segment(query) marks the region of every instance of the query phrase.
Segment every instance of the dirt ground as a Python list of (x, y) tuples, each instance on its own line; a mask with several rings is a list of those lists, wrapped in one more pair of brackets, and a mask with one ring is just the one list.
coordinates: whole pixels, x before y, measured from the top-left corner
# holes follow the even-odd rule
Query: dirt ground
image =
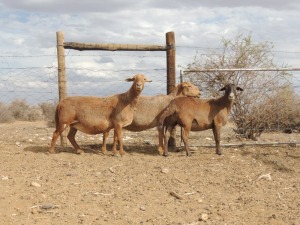
[[(192, 133), (190, 138), (193, 152), (192, 157), (186, 157), (183, 151), (171, 151), (168, 157), (158, 156), (156, 152), (157, 135), (155, 130), (146, 131), (137, 133), (125, 131), (124, 136), (127, 154), (123, 157), (97, 154), (101, 146), (101, 135), (90, 136), (79, 133), (77, 138), (78, 142), (85, 150), (85, 154), (79, 155), (74, 154), (71, 147), (56, 147), (57, 153), (52, 155), (47, 154), (53, 130), (47, 127), (45, 122), (16, 122), (8, 124), (0, 124), (0, 214), (1, 224), (116, 224), (194, 225), (199, 224), (280, 224), (300, 225), (300, 145), (266, 146), (245, 145), (241, 146), (223, 147), (224, 156), (219, 156), (214, 153), (212, 131)], [(228, 127), (222, 130), (223, 145), (239, 142)], [(291, 142), (300, 142), (300, 133), (278, 135), (285, 140)], [(277, 142), (278, 134), (261, 136), (260, 141)], [(198, 147), (204, 144), (208, 147)]]

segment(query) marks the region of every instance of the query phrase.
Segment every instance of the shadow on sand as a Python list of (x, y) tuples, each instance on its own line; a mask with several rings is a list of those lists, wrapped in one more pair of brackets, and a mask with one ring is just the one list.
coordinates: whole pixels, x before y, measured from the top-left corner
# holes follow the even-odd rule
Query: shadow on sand
[[(146, 145), (148, 144), (142, 145), (130, 145), (130, 144), (124, 146), (124, 150), (125, 150), (127, 154), (132, 154), (136, 153), (139, 154), (154, 155), (158, 155), (157, 147), (152, 145)], [(101, 150), (101, 145), (99, 144), (92, 144), (90, 145), (81, 145), (81, 149), (86, 153), (93, 154), (102, 155)], [(50, 154), (48, 151), (49, 150), (49, 146), (29, 146), (24, 148), (24, 151), (27, 151), (35, 153)], [(55, 151), (57, 152), (54, 154), (65, 153), (76, 154), (73, 148), (70, 145), (66, 147), (56, 146)], [(108, 143), (107, 148), (107, 153), (108, 155), (112, 155), (112, 145)]]

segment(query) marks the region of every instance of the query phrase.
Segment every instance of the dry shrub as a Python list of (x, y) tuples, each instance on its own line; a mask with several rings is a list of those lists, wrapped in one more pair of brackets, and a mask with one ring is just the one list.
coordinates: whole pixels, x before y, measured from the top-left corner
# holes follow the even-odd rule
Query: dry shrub
[(49, 127), (54, 127), (55, 125), (55, 112), (56, 106), (57, 104), (53, 102), (49, 103), (50, 102), (44, 102), (39, 105), (42, 110), (45, 120), (46, 120)]
[(266, 102), (265, 107), (266, 105), (269, 109), (270, 113), (273, 113), (274, 117), (274, 119), (269, 122), (269, 125), (271, 129), (278, 129), (284, 131), (291, 130), (289, 131), (296, 130), (300, 130), (300, 97), (296, 95), (291, 87), (287, 86), (287, 87), (283, 88), (277, 92), (275, 94), (273, 98)]
[(37, 106), (36, 105), (32, 106), (27, 103), (26, 100), (15, 100), (10, 103), (11, 104), (5, 105), (7, 104), (0, 103), (0, 123), (3, 123), (12, 122), (16, 120), (23, 121), (34, 121), (45, 120), (47, 121), (49, 126), (52, 127), (54, 126), (54, 116), (56, 104), (54, 103), (42, 103)]
[(38, 106), (32, 106), (34, 107), (31, 107), (27, 110), (26, 114), (28, 122), (29, 121), (35, 121), (44, 120), (44, 117), (42, 109)]
[[(236, 84), (245, 90), (238, 94), (236, 102), (231, 112), (232, 119), (236, 126), (235, 132), (240, 136), (247, 138), (254, 139), (263, 132), (274, 130), (284, 130), (299, 127), (299, 107), (297, 101), (299, 106), (299, 98), (295, 98), (291, 83), (292, 74), (285, 71), (281, 71), (273, 72), (274, 71), (236, 70), (214, 70), (210, 71), (210, 69), (245, 68), (276, 68), (280, 67), (274, 63), (272, 54), (273, 44), (268, 42), (260, 43), (256, 43), (252, 41), (251, 35), (245, 37), (238, 35), (235, 39), (231, 40), (223, 39), (219, 48), (213, 49), (206, 54), (196, 54), (193, 62), (187, 66), (184, 76), (193, 83), (199, 86), (203, 98), (219, 96), (219, 89), (228, 83)], [(286, 68), (286, 65), (281, 66)]]
[(8, 108), (5, 104), (1, 103), (0, 104), (0, 123), (6, 123), (13, 122), (14, 120), (13, 116), (11, 114)]
[(42, 110), (39, 106), (31, 106), (25, 101), (27, 100), (13, 100), (15, 101), (11, 102), (7, 108), (7, 112), (10, 116), (16, 120), (25, 121), (34, 121), (43, 120), (44, 118)]
[(22, 120), (24, 121), (28, 120), (27, 113), (27, 112), (30, 107), (25, 100), (14, 100), (13, 103), (12, 101), (8, 107), (8, 111), (9, 110), (14, 119), (18, 120)]
[(300, 98), (294, 92), (291, 86), (287, 86), (283, 87), (273, 90), (268, 96), (266, 92), (264, 97), (265, 98), (261, 97), (262, 101), (257, 98), (249, 104), (243, 104), (236, 107), (241, 107), (240, 111), (245, 111), (244, 116), (235, 118), (239, 128), (235, 130), (238, 133), (243, 135), (244, 137), (249, 138), (254, 140), (264, 132), (281, 131), (290, 133), (294, 131), (300, 131)]

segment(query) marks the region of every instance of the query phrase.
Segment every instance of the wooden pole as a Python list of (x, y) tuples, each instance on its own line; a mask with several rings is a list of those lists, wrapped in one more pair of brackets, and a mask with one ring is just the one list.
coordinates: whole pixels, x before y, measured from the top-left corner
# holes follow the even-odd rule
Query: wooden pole
[(166, 33), (166, 44), (167, 48), (166, 52), (167, 56), (167, 94), (171, 93), (175, 88), (176, 82), (176, 74), (175, 57), (176, 53), (175, 46), (175, 36), (173, 31)]
[(85, 43), (69, 42), (65, 42), (63, 45), (65, 49), (72, 49), (81, 51), (86, 50), (95, 50), (114, 51), (166, 51), (167, 47), (166, 46), (156, 45), (147, 45), (127, 44), (122, 44), (102, 43), (104, 44), (98, 43)]
[[(58, 85), (59, 97), (59, 101), (63, 100), (67, 95), (66, 82), (65, 60), (65, 53), (63, 43), (64, 45), (64, 36), (63, 32), (58, 32), (56, 33), (57, 39), (57, 48), (58, 68)], [(61, 144), (62, 146), (66, 146), (67, 144), (66, 132), (63, 132), (60, 137)]]
[[(173, 31), (166, 33), (166, 40), (167, 52), (166, 50), (167, 58), (167, 94), (169, 94), (175, 89), (176, 83), (176, 74), (175, 57), (176, 53), (175, 46), (175, 35)], [(173, 129), (173, 131), (171, 134), (168, 144), (169, 147), (175, 149), (176, 147), (176, 129)]]

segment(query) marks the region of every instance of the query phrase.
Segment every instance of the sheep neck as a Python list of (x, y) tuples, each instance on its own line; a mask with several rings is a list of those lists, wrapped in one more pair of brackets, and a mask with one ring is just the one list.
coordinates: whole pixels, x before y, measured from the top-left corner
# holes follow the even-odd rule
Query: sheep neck
[(226, 108), (227, 110), (228, 113), (231, 109), (233, 105), (234, 101), (233, 100), (229, 101), (231, 100), (228, 100), (228, 95), (225, 95), (217, 99), (216, 100), (217, 103), (220, 108)]
[(174, 90), (168, 95), (173, 96), (175, 97), (176, 96), (183, 96), (182, 91), (180, 88), (179, 89), (177, 85)]
[(136, 105), (137, 104), (137, 100), (140, 95), (142, 91), (143, 90), (137, 90), (133, 88), (133, 86), (127, 91), (126, 95), (128, 102), (128, 103), (132, 105)]

